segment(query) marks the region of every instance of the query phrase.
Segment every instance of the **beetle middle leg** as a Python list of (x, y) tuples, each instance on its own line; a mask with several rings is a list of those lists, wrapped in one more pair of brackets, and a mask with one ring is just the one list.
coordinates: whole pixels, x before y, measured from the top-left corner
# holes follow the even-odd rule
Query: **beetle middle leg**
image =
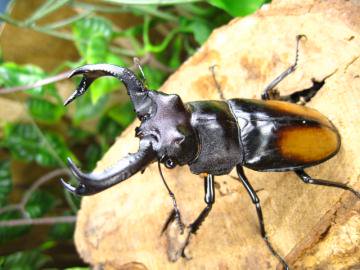
[(286, 262), (275, 250), (269, 240), (266, 232), (264, 222), (260, 201), (255, 191), (249, 182), (246, 176), (242, 167), (243, 166), (237, 165), (236, 168), (239, 178), (242, 183), (250, 196), (252, 201), (256, 208), (260, 229), (261, 234), (269, 249), (274, 256), (277, 257), (282, 264), (286, 270), (289, 270), (289, 267)]
[(350, 191), (360, 199), (360, 192), (355, 190), (347, 185), (343, 183), (334, 182), (326, 180), (319, 179), (315, 179), (310, 176), (303, 170), (295, 170), (296, 175), (301, 179), (304, 183), (309, 184), (319, 185), (333, 187), (339, 188)]

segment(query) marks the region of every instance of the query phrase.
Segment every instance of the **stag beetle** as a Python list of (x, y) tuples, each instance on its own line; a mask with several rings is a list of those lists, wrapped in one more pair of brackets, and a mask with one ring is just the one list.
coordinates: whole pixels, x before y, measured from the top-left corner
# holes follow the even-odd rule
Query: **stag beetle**
[(168, 168), (187, 165), (193, 174), (204, 174), (205, 196), (206, 206), (195, 221), (189, 226), (190, 232), (194, 235), (209, 213), (215, 200), (214, 179), (216, 175), (226, 175), (235, 167), (240, 180), (250, 196), (256, 208), (261, 234), (272, 254), (278, 258), (286, 270), (290, 268), (287, 263), (274, 249), (267, 237), (259, 198), (245, 175), (243, 167), (262, 172), (276, 172), (293, 171), (304, 183), (317, 185), (330, 186), (350, 191), (360, 198), (360, 193), (345, 184), (312, 178), (303, 169), (322, 163), (337, 154), (340, 147), (340, 136), (335, 126), (324, 116), (314, 109), (308, 108), (295, 103), (309, 101), (323, 85), (325, 79), (320, 82), (313, 80), (313, 86), (307, 89), (295, 92), (288, 96), (281, 96), (275, 88), (278, 83), (295, 70), (297, 64), (299, 40), (303, 37), (298, 35), (296, 45), (296, 55), (294, 63), (267, 86), (262, 95), (262, 100), (242, 99), (199, 101), (184, 103), (178, 95), (149, 90), (135, 75), (132, 71), (126, 68), (108, 64), (100, 64), (86, 65), (73, 70), (70, 76), (83, 75), (80, 84), (74, 93), (65, 101), (65, 106), (85, 92), (94, 80), (103, 76), (113, 76), (124, 83), (141, 124), (135, 131), (136, 135), (140, 140), (139, 152), (127, 156), (120, 160), (112, 167), (102, 172), (83, 173), (69, 158), (68, 163), (73, 174), (80, 184), (75, 188), (61, 179), (66, 189), (78, 195), (91, 195), (102, 191), (129, 178), (136, 173), (143, 170), (151, 163), (157, 161), (162, 179), (173, 200), (174, 208), (171, 219), (176, 219), (180, 227), (184, 226), (181, 219), (174, 195), (166, 184), (161, 171), (160, 162)]

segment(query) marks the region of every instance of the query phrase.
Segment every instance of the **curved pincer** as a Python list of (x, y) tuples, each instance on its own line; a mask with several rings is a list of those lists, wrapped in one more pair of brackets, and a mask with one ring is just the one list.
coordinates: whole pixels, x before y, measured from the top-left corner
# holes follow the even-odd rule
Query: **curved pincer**
[(140, 141), (140, 147), (137, 153), (130, 154), (117, 162), (114, 166), (102, 172), (83, 173), (72, 161), (69, 157), (68, 160), (68, 165), (73, 175), (79, 183), (78, 187), (74, 187), (61, 179), (62, 183), (66, 189), (75, 194), (80, 195), (93, 195), (127, 179), (136, 173), (143, 170), (152, 162), (156, 159), (156, 154), (153, 149), (150, 141)]
[(67, 160), (68, 165), (72, 173), (80, 183), (82, 183), (88, 180), (91, 181), (97, 180), (94, 178), (96, 177), (91, 177), (91, 175), (90, 174), (86, 174), (81, 171), (74, 163), (71, 159), (72, 158), (68, 157)]

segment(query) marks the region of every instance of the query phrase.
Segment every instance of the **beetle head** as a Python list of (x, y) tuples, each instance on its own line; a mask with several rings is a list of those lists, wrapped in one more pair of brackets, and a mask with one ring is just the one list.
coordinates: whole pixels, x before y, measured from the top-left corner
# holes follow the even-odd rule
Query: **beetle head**
[(149, 91), (148, 93), (148, 97), (151, 101), (151, 109), (148, 114), (144, 115), (141, 119), (141, 123), (140, 127), (136, 128), (136, 136), (141, 139), (143, 138), (150, 137), (153, 142), (153, 148), (156, 152), (159, 160), (164, 163), (167, 168), (172, 168), (176, 165), (183, 165), (188, 163), (195, 158), (198, 149), (196, 136), (195, 132), (190, 123), (190, 119), (191, 115), (178, 95), (173, 94), (169, 95), (161, 92)]

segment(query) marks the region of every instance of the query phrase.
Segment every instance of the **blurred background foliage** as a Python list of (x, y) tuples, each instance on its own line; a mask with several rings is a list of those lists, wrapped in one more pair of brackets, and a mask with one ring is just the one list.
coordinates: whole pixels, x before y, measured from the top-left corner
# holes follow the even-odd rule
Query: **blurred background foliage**
[(0, 38), (1, 47), (0, 70), (0, 260), (0, 269), (84, 269), (75, 267), (85, 266), (77, 256), (72, 240), (76, 215), (81, 200), (64, 191), (58, 181), (60, 177), (70, 177), (66, 164), (66, 157), (70, 157), (85, 170), (92, 170), (97, 162), (119, 135), (135, 118), (133, 108), (124, 91), (115, 91), (123, 87), (114, 78), (102, 78), (93, 83), (89, 92), (68, 108), (63, 106), (63, 101), (74, 89), (79, 80), (65, 81), (70, 70), (81, 65), (104, 62), (133, 68), (133, 57), (137, 57), (142, 65), (148, 86), (152, 89), (158, 89), (172, 72), (204, 43), (214, 28), (224, 25), (234, 17), (252, 13), (267, 1), (263, 0), (210, 0), (206, 1), (186, 0), (108, 0), (96, 1), (74, 0), (42, 0), (30, 1), (19, 0), (10, 2), (0, 17), (3, 22)]

